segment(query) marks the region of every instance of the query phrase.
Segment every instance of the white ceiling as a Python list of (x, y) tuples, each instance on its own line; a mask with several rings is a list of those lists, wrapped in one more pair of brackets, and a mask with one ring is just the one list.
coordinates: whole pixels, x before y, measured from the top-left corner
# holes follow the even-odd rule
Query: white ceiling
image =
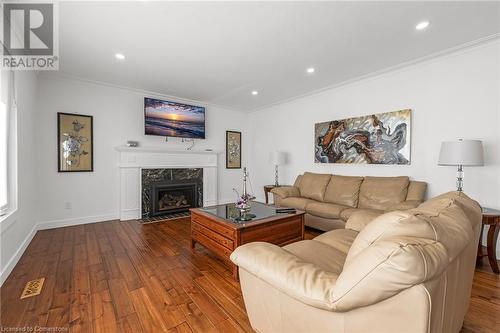
[[(60, 2), (60, 69), (64, 74), (223, 106), (238, 110), (253, 110), (413, 60), (500, 32), (500, 2), (237, 2), (138, 2)], [(421, 20), (428, 20), (432, 23), (425, 31), (415, 31), (415, 25)], [(125, 61), (117, 61), (114, 56), (118, 51), (126, 56)], [(314, 75), (306, 75), (307, 67), (316, 67)], [(259, 90), (258, 96), (251, 96), (251, 90)]]

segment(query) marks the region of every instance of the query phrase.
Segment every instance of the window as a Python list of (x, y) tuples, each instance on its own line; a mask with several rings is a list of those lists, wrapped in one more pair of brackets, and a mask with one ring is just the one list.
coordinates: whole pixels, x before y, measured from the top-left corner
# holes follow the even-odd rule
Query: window
[(8, 115), (9, 87), (9, 81), (10, 73), (0, 69), (0, 216), (5, 214), (9, 207), (9, 186), (8, 163), (8, 159), (9, 151), (8, 147), (9, 139), (9, 119)]

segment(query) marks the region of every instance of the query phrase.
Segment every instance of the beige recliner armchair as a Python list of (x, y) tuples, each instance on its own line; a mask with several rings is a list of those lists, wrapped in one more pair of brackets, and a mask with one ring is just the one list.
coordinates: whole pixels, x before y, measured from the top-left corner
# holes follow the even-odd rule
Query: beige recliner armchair
[(240, 278), (245, 303), (252, 327), (259, 332), (459, 332), (468, 307), (481, 221), (481, 210), (478, 204), (460, 192), (450, 192), (434, 198), (411, 210), (390, 212), (370, 220), (359, 214), (353, 214), (346, 224), (346, 229), (338, 229), (323, 234), (312, 240), (306, 240), (291, 244), (282, 248), (268, 243), (258, 242), (244, 245), (236, 249), (230, 259), (239, 266)]

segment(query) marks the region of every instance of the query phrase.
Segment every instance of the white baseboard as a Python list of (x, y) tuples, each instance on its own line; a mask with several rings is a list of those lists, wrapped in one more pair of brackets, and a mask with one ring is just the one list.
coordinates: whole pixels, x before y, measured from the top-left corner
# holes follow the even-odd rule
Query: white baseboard
[(28, 246), (31, 242), (37, 231), (37, 225), (35, 225), (24, 240), (21, 245), (15, 253), (10, 259), (3, 270), (1, 271), (0, 276), (0, 287), (4, 282), (10, 274), (16, 265)]
[(114, 220), (118, 219), (118, 213), (109, 214), (93, 216), (75, 218), (47, 221), (42, 221), (37, 223), (38, 230), (42, 230), (62, 227), (78, 225), (105, 221)]
[(119, 217), (120, 221), (125, 221), (129, 220), (140, 219), (141, 218), (141, 214), (140, 209), (136, 208), (132, 209), (127, 209), (121, 210), (120, 215)]

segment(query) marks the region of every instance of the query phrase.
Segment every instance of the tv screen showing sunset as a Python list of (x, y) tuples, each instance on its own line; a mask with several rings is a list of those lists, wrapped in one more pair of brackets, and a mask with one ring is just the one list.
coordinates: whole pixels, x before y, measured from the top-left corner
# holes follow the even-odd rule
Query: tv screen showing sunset
[(145, 98), (144, 102), (145, 122), (145, 134), (170, 137), (177, 137), (203, 139), (205, 138), (205, 107), (189, 105), (173, 102), (165, 101), (149, 98)]

